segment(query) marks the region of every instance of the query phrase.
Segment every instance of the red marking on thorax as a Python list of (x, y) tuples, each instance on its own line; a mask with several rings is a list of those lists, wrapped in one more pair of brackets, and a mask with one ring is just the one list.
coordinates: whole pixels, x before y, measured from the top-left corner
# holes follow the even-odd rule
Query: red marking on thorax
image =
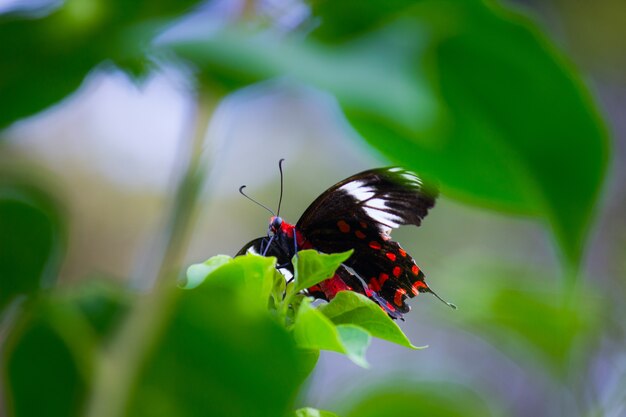
[[(294, 230), (295, 232), (295, 236), (298, 249), (311, 249), (312, 246), (304, 237), (295, 227), (295, 226), (283, 220), (281, 224), (279, 233), (283, 233), (284, 234), (291, 239), (295, 238), (294, 237)], [(272, 218), (270, 222), (274, 219)]]

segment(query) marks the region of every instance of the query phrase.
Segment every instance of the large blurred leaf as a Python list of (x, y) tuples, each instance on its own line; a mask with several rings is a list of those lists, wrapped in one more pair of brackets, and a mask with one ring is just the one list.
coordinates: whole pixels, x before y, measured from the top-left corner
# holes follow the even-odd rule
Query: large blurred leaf
[(2, 375), (9, 416), (14, 417), (63, 416), (81, 416), (85, 402), (85, 395), (88, 389), (96, 346), (93, 332), (85, 318), (75, 306), (52, 299), (45, 298), (27, 303), (26, 312), (15, 324), (2, 350)]
[[(203, 284), (193, 290), (179, 290), (173, 302), (163, 306), (167, 310), (158, 312), (163, 316), (162, 330), (140, 369), (126, 414), (133, 417), (150, 416), (226, 416), (230, 417), (283, 416), (289, 412), (296, 392), (304, 375), (296, 371), (305, 369), (304, 359), (288, 332), (268, 315), (267, 304), (243, 309), (236, 300), (244, 296), (239, 287), (246, 285), (246, 280), (239, 277), (246, 271), (237, 264), (239, 258), (264, 259), (260, 257), (240, 257), (216, 270)], [(249, 294), (252, 299), (259, 294)]]
[[(595, 106), (575, 73), (532, 23), (493, 4), (476, 0), (409, 2), (371, 2), (363, 12), (361, 2), (350, 1), (338, 7), (317, 7), (322, 22), (318, 31), (325, 42), (251, 33), (243, 28), (232, 28), (209, 37), (192, 39), (172, 45), (179, 55), (193, 61), (203, 72), (203, 77), (213, 77), (231, 88), (282, 75), (319, 87), (334, 94), (350, 122), (367, 141), (393, 161), (439, 179), (446, 194), (478, 205), (540, 217), (549, 222), (567, 260), (575, 265), (579, 260), (592, 213), (604, 175), (608, 157), (607, 137)], [(339, 28), (325, 28), (325, 23)]]
[[(598, 338), (609, 313), (603, 309), (600, 294), (593, 286), (582, 286), (566, 294), (556, 277), (551, 277), (544, 272), (527, 266), (492, 264), (482, 264), (466, 259), (451, 259), (449, 270), (444, 274), (456, 277), (454, 287), (445, 291), (454, 296), (460, 307), (461, 314), (446, 316), (445, 321), (459, 326), (490, 341), (492, 345), (517, 361), (524, 361), (529, 369), (536, 368), (542, 372), (549, 371), (556, 377), (565, 378), (584, 369), (590, 350), (597, 346)], [(476, 286), (477, 278), (482, 283)]]
[(427, 383), (419, 383), (407, 381), (401, 384), (394, 380), (385, 385), (381, 385), (374, 389), (369, 389), (346, 400), (345, 395), (338, 399), (339, 414), (345, 417), (390, 417), (403, 416), (426, 417), (487, 417), (493, 415), (487, 406), (477, 395), (460, 385), (431, 382)]
[[(62, 6), (46, 17), (34, 19), (21, 15), (6, 14), (0, 16), (0, 95), (2, 102), (2, 111), (0, 115), (0, 129), (17, 120), (37, 112), (55, 103), (76, 90), (87, 73), (96, 65), (106, 60), (111, 60), (131, 73), (142, 73), (147, 63), (142, 50), (151, 39), (167, 22), (155, 20), (178, 15), (196, 4), (199, 0), (185, 0), (173, 2), (164, 0), (150, 1), (145, 0), (128, 2), (124, 0), (107, 1), (103, 0), (66, 0)], [(143, 24), (142, 36), (128, 36), (131, 26)]]
[(0, 173), (0, 224), (0, 313), (13, 297), (21, 294), (25, 295), (34, 293), (44, 285), (50, 285), (56, 278), (64, 241), (64, 229), (58, 205), (47, 194), (31, 185), (10, 180), (6, 173)]
[(44, 293), (21, 304), (17, 309), (21, 313), (12, 324), (1, 351), (0, 374), (10, 417), (63, 416), (83, 416), (86, 396), (91, 384), (93, 369), (99, 343), (104, 345), (127, 311), (132, 295), (112, 282), (103, 280), (88, 280), (70, 289)]
[(314, 369), (316, 365), (320, 355), (320, 351), (316, 349), (299, 349), (298, 352), (300, 368), (295, 371), (296, 376), (301, 380), (305, 380), (311, 373)]
[(314, 16), (322, 22), (314, 28), (312, 35), (316, 38), (329, 43), (335, 43), (347, 41), (375, 29), (401, 14), (407, 7), (417, 4), (416, 0), (392, 0), (363, 2), (359, 0), (345, 0), (338, 2), (330, 0), (311, 0), (312, 11)]
[(96, 277), (85, 279), (72, 287), (64, 290), (56, 296), (59, 302), (65, 303), (74, 307), (82, 314), (100, 342), (106, 343), (115, 332), (126, 316), (137, 296), (109, 277)]

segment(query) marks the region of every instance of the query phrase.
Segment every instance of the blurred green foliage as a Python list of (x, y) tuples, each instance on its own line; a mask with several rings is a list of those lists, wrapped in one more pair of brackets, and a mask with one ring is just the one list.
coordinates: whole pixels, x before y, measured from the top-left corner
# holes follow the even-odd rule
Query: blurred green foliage
[(65, 232), (62, 218), (64, 214), (56, 201), (43, 190), (30, 182), (14, 176), (6, 172), (0, 172), (0, 314), (10, 301), (21, 295), (32, 295), (42, 287), (52, 285), (56, 279), (63, 249)]
[[(56, 103), (75, 91), (89, 72), (97, 65), (109, 61), (137, 76), (144, 74), (149, 63), (143, 51), (146, 45), (169, 22), (167, 18), (176, 16), (198, 3), (198, 0), (166, 1), (140, 1), (68, 0), (52, 13), (42, 18), (34, 19), (30, 16), (13, 13), (0, 15), (0, 36), (3, 45), (0, 60), (1, 75), (0, 80), (0, 97), (7, 104), (0, 113), (0, 129), (19, 119), (29, 116)], [(142, 37), (130, 36), (132, 31), (138, 24), (144, 28)]]
[(391, 385), (380, 386), (352, 397), (342, 404), (337, 404), (342, 410), (342, 415), (346, 417), (378, 417), (407, 415), (437, 417), (488, 417), (494, 415), (493, 411), (475, 394), (462, 386), (454, 384), (433, 382), (426, 384), (407, 380), (400, 383), (396, 382)]
[[(440, 181), (443, 194), (481, 207), (538, 217), (551, 227), (573, 281), (576, 277), (609, 158), (609, 146), (603, 121), (576, 71), (529, 19), (490, 1), (312, 1), (309, 31), (277, 34), (249, 14), (208, 34), (154, 43), (156, 37), (199, 2), (192, 0), (177, 1), (69, 0), (44, 16), (0, 14), (0, 129), (48, 108), (73, 93), (93, 69), (106, 62), (139, 77), (160, 59), (183, 58), (196, 72), (199, 91), (221, 94), (273, 77), (287, 77), (333, 94), (352, 127), (382, 156)], [(329, 276), (348, 254), (324, 255), (303, 251), (298, 258), (295, 281), (288, 286), (275, 269), (274, 259), (218, 256), (188, 269), (186, 289), (174, 288), (174, 273), (164, 273), (152, 293), (143, 294), (97, 281), (63, 291), (53, 287), (64, 245), (66, 216), (52, 197), (35, 185), (15, 181), (3, 174), (0, 178), (0, 340), (2, 391), (7, 416), (251, 416), (329, 417), (334, 414), (305, 407), (295, 411), (298, 392), (316, 364), (320, 349), (340, 352), (359, 365), (366, 366), (365, 353), (373, 336), (414, 349), (400, 328), (374, 303), (356, 293), (343, 292), (326, 305), (316, 307), (298, 291)], [(606, 313), (593, 289), (570, 287), (567, 293), (554, 281), (522, 268), (473, 270), (456, 258), (459, 300), (466, 306), (455, 324), (482, 337), (510, 357), (526, 356), (534, 371), (555, 376), (554, 393), (562, 388), (577, 398), (585, 397), (578, 383), (585, 375), (585, 361), (573, 359), (596, 344)], [(336, 406), (346, 416), (486, 416), (498, 414), (466, 386), (408, 381), (350, 395)], [(179, 213), (172, 214), (171, 236), (183, 236)], [(180, 193), (201, 176), (194, 170), (180, 186)], [(178, 270), (180, 266), (166, 256), (162, 270)], [(107, 396), (118, 388), (121, 396)], [(196, 204), (195, 195), (184, 203)]]
[[(522, 265), (504, 265), (496, 262), (487, 264), (465, 259), (450, 266), (448, 273), (457, 278), (456, 294), (463, 306), (463, 314), (455, 315), (449, 322), (482, 336), (503, 352), (524, 362), (528, 366), (553, 376), (557, 384), (562, 384), (573, 375), (583, 375), (589, 350), (597, 347), (603, 323), (610, 320), (608, 306), (602, 303), (603, 297), (596, 287), (582, 284), (565, 296), (557, 277), (547, 276), (541, 269)], [(475, 284), (475, 277), (480, 277), (480, 286)]]
[[(154, 342), (154, 347), (145, 361), (125, 415), (132, 416), (210, 415), (215, 416), (256, 416), (287, 415), (303, 377), (293, 370), (303, 367), (295, 343), (282, 326), (270, 318), (266, 308), (250, 310), (238, 309), (231, 299), (248, 295), (248, 299), (263, 299), (267, 304), (267, 296), (249, 292), (241, 293), (241, 281), (224, 279), (218, 283), (209, 280), (198, 288), (190, 291), (179, 290), (178, 298), (164, 315), (162, 336)], [(223, 272), (224, 278), (235, 278), (236, 274)], [(273, 276), (274, 271), (268, 271), (269, 277)]]
[(49, 300), (35, 301), (16, 323), (4, 346), (3, 363), (3, 378), (5, 382), (7, 402), (12, 415), (21, 416), (50, 415), (55, 416), (79, 416), (85, 401), (93, 364), (96, 345), (82, 318), (69, 306)]

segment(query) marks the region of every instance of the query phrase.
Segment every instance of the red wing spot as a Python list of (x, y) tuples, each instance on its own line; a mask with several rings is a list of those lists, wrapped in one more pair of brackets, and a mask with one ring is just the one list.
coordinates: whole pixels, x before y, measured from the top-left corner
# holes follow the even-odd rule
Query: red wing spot
[(400, 248), (398, 248), (398, 250), (400, 254), (402, 257), (406, 257), (407, 255), (406, 251), (404, 249)]
[(387, 309), (392, 312), (395, 312), (395, 308), (388, 302), (386, 304)]
[(416, 281), (412, 286), (412, 290), (413, 294), (417, 296), (419, 292), (419, 288), (425, 288), (427, 287), (425, 283), (421, 281)]
[(413, 265), (411, 270), (413, 274), (417, 276), (419, 274), (420, 270), (418, 266), (414, 264), (415, 265)]
[(371, 297), (372, 295), (372, 291), (369, 289), (367, 289), (365, 290), (366, 294), (367, 297)]
[(361, 220), (360, 224), (362, 228), (366, 229), (368, 225), (367, 224), (366, 222), (362, 221)]
[(377, 280), (375, 277), (372, 277), (369, 282), (369, 286), (372, 290), (377, 292), (381, 290), (381, 285)]
[(380, 273), (378, 281), (380, 287), (382, 288), (382, 287), (384, 283), (389, 277), (389, 275), (385, 273)]
[(396, 259), (396, 255), (394, 253), (388, 252), (386, 254), (387, 258), (391, 260), (391, 261), (395, 261)]
[(395, 268), (394, 266), (392, 273), (395, 277), (399, 277), (401, 275), (402, 271), (402, 269), (400, 267), (396, 266)]
[(395, 294), (394, 297), (394, 303), (398, 306), (402, 306), (403, 304), (403, 297), (406, 293), (406, 290), (402, 289), (397, 289)]
[(362, 231), (358, 230), (356, 231), (355, 232), (355, 236), (360, 239), (364, 239), (366, 236)]
[(382, 246), (381, 245), (380, 243), (375, 241), (371, 241), (369, 244), (370, 248), (377, 250), (380, 250)]
[(339, 220), (337, 223), (337, 225), (339, 229), (342, 233), (348, 233), (350, 230), (350, 225), (346, 222), (343, 220)]

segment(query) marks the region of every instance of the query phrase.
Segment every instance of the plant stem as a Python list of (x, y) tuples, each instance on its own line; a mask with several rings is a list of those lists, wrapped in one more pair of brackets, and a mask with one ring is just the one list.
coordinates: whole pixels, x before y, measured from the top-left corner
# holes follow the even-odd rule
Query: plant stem
[(154, 275), (154, 288), (149, 294), (139, 299), (106, 351), (102, 352), (97, 365), (93, 387), (85, 415), (92, 417), (120, 417), (124, 415), (135, 383), (142, 368), (146, 357), (165, 326), (168, 315), (177, 297), (176, 289), (176, 279), (181, 268), (199, 195), (208, 169), (203, 162), (201, 152), (204, 139), (215, 102), (209, 95), (198, 94), (194, 115), (195, 120), (191, 144), (186, 153), (186, 168), (178, 184), (174, 203), (163, 233), (163, 250), (159, 257), (158, 266)]

